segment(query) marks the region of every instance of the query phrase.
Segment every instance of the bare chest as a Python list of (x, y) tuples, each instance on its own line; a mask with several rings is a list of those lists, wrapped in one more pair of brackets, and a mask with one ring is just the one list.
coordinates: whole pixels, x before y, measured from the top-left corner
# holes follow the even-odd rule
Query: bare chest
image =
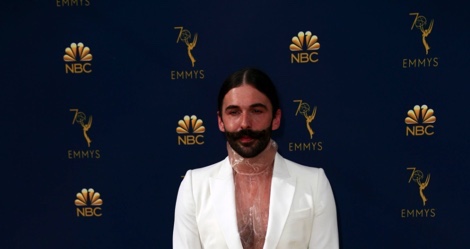
[(245, 249), (259, 249), (263, 247), (266, 235), (269, 213), (269, 207), (271, 184), (271, 175), (265, 176), (235, 176), (235, 190), (237, 221), (238, 228), (243, 247)]

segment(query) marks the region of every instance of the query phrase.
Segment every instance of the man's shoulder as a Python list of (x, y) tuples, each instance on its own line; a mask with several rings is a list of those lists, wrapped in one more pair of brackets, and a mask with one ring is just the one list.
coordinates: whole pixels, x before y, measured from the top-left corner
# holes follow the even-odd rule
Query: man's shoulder
[(186, 174), (183, 181), (191, 184), (193, 188), (198, 189), (210, 187), (209, 186), (211, 179), (218, 178), (221, 171), (227, 171), (226, 167), (228, 163), (228, 159), (226, 158), (220, 161), (213, 164), (198, 168), (191, 169), (187, 170)]
[(189, 170), (193, 176), (210, 176), (214, 174), (219, 172), (220, 168), (226, 163), (227, 159), (228, 158), (226, 158), (222, 160), (213, 164)]
[(306, 177), (313, 175), (323, 172), (323, 169), (318, 167), (310, 166), (298, 163), (284, 157), (279, 154), (278, 155), (280, 160), (282, 160), (288, 169), (288, 171), (292, 174), (298, 175), (301, 176), (308, 176)]

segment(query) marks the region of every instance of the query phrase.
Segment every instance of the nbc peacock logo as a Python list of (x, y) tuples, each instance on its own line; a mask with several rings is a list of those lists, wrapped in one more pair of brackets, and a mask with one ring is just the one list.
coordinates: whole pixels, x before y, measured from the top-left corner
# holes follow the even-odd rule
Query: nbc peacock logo
[(74, 74), (87, 73), (92, 73), (91, 66), (91, 62), (93, 58), (89, 47), (85, 46), (82, 42), (77, 43), (71, 43), (71, 45), (65, 49), (65, 54), (62, 59), (66, 62), (65, 67), (65, 72)]
[(178, 125), (176, 129), (177, 134), (179, 134), (178, 139), (178, 145), (196, 145), (194, 144), (200, 145), (204, 144), (204, 139), (203, 141), (204, 136), (202, 135), (205, 131), (205, 127), (203, 126), (203, 122), (200, 118), (199, 120), (196, 115), (188, 116), (190, 115), (185, 115), (182, 120), (178, 120)]
[(317, 36), (312, 34), (313, 33), (309, 31), (305, 32), (301, 31), (296, 36), (292, 37), (292, 42), (289, 47), (291, 52), (291, 63), (314, 63), (318, 62), (318, 52), (317, 52), (320, 48), (320, 44)]
[(418, 106), (420, 105), (415, 105), (412, 110), (408, 110), (407, 116), (404, 121), (407, 125), (406, 130), (406, 136), (412, 135), (413, 136), (418, 136), (427, 135), (429, 136), (434, 134), (434, 126), (433, 125), (436, 121), (436, 117), (434, 115), (434, 110), (429, 108), (427, 105)]
[(91, 188), (87, 189), (83, 188), (80, 192), (76, 194), (75, 204), (77, 207), (76, 211), (77, 217), (98, 217), (102, 216), (101, 207), (103, 203), (100, 193), (96, 192), (95, 191), (95, 190)]

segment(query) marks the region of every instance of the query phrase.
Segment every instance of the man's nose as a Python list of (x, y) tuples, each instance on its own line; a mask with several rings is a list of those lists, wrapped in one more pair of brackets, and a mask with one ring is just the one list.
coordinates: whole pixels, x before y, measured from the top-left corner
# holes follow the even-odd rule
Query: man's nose
[(240, 128), (243, 129), (248, 129), (252, 127), (252, 119), (248, 112), (247, 114), (246, 112), (242, 114), (241, 119)]

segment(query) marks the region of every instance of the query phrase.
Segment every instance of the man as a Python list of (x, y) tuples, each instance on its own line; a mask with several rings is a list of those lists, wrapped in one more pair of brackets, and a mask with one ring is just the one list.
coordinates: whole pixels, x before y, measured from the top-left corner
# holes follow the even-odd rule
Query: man
[(295, 249), (317, 248), (322, 249), (338, 249), (338, 234), (335, 202), (330, 185), (322, 169), (299, 165), (282, 157), (277, 151), (277, 145), (271, 138), (271, 132), (280, 127), (281, 113), (278, 97), (274, 85), (266, 74), (256, 69), (248, 68), (236, 72), (227, 78), (220, 90), (218, 98), (218, 125), (220, 130), (226, 134), (228, 155), (223, 161), (199, 169), (188, 170), (180, 186), (176, 203), (173, 239), (173, 249), (225, 249), (272, 249), (276, 248)]

